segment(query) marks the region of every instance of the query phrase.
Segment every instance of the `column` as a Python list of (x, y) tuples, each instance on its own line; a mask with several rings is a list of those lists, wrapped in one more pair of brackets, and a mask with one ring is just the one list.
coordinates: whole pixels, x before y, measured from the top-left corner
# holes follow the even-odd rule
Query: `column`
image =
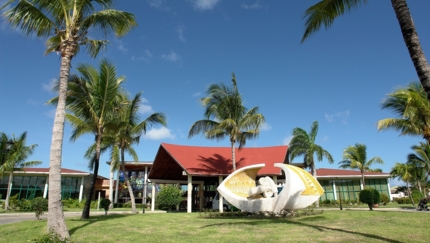
[(118, 198), (119, 190), (118, 192), (119, 184), (119, 175), (120, 171), (118, 168), (117, 172), (117, 176), (115, 190), (115, 196), (114, 203), (118, 203)]
[(364, 188), (363, 184), (363, 180), (361, 178), (360, 181), (360, 187), (362, 191)]
[(48, 186), (49, 176), (46, 176), (45, 186), (44, 187), (43, 198), (47, 198), (48, 190)]
[(337, 200), (337, 193), (335, 180), (333, 180), (333, 188), (334, 196), (334, 200)]
[(156, 211), (154, 210), (155, 208), (155, 191), (156, 183), (154, 182), (152, 182), (152, 186), (151, 201), (151, 211)]
[[(176, 204), (176, 211), (179, 211), (180, 205), (179, 203), (177, 206)], [(180, 184), (178, 183), (176, 183), (176, 186), (179, 190), (180, 188)]]
[[(219, 212), (223, 212), (223, 198), (221, 194), (219, 194)], [(223, 180), (223, 176), (219, 176), (219, 185), (221, 184)]]
[(143, 193), (142, 204), (144, 204), (144, 208), (145, 207), (147, 195), (147, 182), (148, 168), (149, 167), (145, 166), (144, 182), (143, 184), (144, 188), (143, 189)]
[(80, 188), (79, 195), (79, 202), (83, 201), (82, 200), (84, 189), (84, 181), (85, 177), (83, 176), (82, 175)]
[(187, 193), (187, 213), (191, 213), (192, 211), (192, 176), (190, 175), (188, 175)]
[(391, 193), (389, 181), (389, 178), (387, 178), (387, 182), (388, 194), (390, 201), (393, 200)]

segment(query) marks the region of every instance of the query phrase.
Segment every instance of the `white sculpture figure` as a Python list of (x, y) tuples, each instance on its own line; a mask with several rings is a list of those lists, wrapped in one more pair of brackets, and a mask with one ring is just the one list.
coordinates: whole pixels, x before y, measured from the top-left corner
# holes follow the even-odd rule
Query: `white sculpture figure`
[(249, 189), (249, 191), (248, 193), (250, 197), (257, 196), (262, 194), (264, 197), (265, 198), (269, 198), (273, 196), (274, 194), (275, 196), (278, 194), (277, 191), (277, 187), (273, 180), (270, 177), (266, 176), (267, 177), (263, 177), (258, 180), (259, 184), (259, 186)]
[[(270, 177), (266, 177), (260, 178), (258, 188), (255, 181), (258, 171), (266, 164), (259, 164), (245, 167), (237, 170), (226, 178), (217, 189), (220, 194), (230, 203), (241, 210), (254, 213), (259, 212), (271, 212), (278, 213), (284, 210), (295, 210), (304, 208), (315, 202), (325, 192), (316, 179), (306, 171), (298, 167), (286, 164), (276, 163), (274, 166), (282, 169), (285, 174), (285, 184), (283, 190), (277, 195), (277, 189), (275, 184)], [(263, 194), (264, 197), (256, 196)]]

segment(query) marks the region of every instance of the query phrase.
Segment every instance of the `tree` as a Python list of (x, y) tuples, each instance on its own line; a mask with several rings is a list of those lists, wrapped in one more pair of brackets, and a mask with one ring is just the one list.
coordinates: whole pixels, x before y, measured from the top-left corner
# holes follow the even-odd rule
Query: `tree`
[[(116, 123), (128, 101), (125, 92), (120, 86), (124, 81), (124, 77), (117, 77), (115, 66), (103, 58), (99, 65), (99, 70), (96, 70), (92, 65), (80, 64), (77, 69), (81, 76), (75, 75), (71, 75), (68, 82), (69, 90), (67, 95), (66, 106), (70, 113), (66, 114), (66, 118), (73, 128), (71, 137), (71, 141), (75, 141), (81, 136), (88, 133), (94, 134), (95, 138), (95, 152), (93, 157), (91, 158), (89, 167), (94, 170), (90, 188), (86, 197), (87, 198), (81, 218), (88, 219), (90, 211), (91, 199), (93, 195), (98, 173), (101, 150), (102, 141), (106, 131), (115, 127)], [(47, 102), (56, 104), (58, 97)]]
[(232, 75), (232, 87), (228, 87), (223, 84), (213, 84), (208, 87), (207, 92), (208, 96), (199, 100), (205, 108), (205, 119), (196, 121), (190, 128), (188, 137), (190, 138), (202, 132), (206, 138), (220, 140), (228, 136), (230, 140), (232, 155), (232, 159), (233, 171), (236, 171), (235, 144), (239, 143), (239, 149), (246, 145), (246, 140), (257, 138), (260, 131), (260, 127), (265, 121), (264, 116), (258, 112), (258, 107), (254, 107), (249, 110), (244, 106), (241, 95), (238, 90), (236, 79), (234, 73)]
[(399, 118), (386, 118), (378, 121), (377, 125), (378, 131), (390, 129), (393, 129), (401, 132), (400, 135), (422, 136), (430, 144), (430, 105), (423, 88), (420, 83), (411, 83), (406, 87), (401, 87), (397, 88), (384, 99), (382, 103), (382, 109), (391, 109)]
[(120, 151), (122, 172), (123, 172), (125, 181), (130, 195), (130, 199), (132, 204), (132, 213), (136, 213), (136, 207), (135, 200), (130, 181), (125, 169), (125, 159), (124, 155), (126, 151), (133, 157), (136, 162), (138, 161), (137, 153), (135, 151), (132, 146), (134, 144), (138, 144), (140, 140), (140, 136), (146, 133), (148, 127), (159, 124), (166, 126), (166, 116), (162, 113), (153, 113), (143, 121), (139, 122), (139, 106), (141, 103), (141, 93), (138, 93), (126, 108), (124, 113), (120, 120), (117, 128), (117, 132), (114, 133), (115, 137), (114, 141)]
[(378, 204), (380, 201), (380, 197), (381, 199), (379, 192), (373, 188), (365, 188), (364, 190), (360, 191), (359, 196), (359, 198), (360, 202), (368, 204), (369, 210), (373, 210), (373, 206), (374, 204)]
[[(406, 0), (391, 0), (392, 6), (398, 20), (402, 35), (420, 82), (424, 88), (427, 98), (430, 102), (430, 67), (427, 61), (421, 46), (415, 26), (410, 12)], [(326, 29), (331, 26), (336, 18), (344, 14), (349, 12), (354, 8), (356, 8), (363, 4), (367, 3), (367, 0), (322, 0), (317, 3), (306, 10), (304, 18), (306, 19), (305, 26), (305, 32), (302, 38), (302, 42), (303, 42), (314, 33), (318, 31), (323, 24)]]
[(391, 169), (390, 174), (392, 178), (397, 178), (405, 182), (406, 184), (407, 190), (411, 200), (412, 204), (415, 205), (412, 196), (412, 194), (410, 190), (409, 184), (413, 176), (412, 172), (413, 170), (412, 165), (411, 165), (407, 163), (396, 163), (394, 167)]
[(411, 149), (415, 152), (408, 154), (407, 158), (407, 162), (411, 167), (411, 173), (413, 176), (411, 179), (411, 181), (416, 183), (420, 192), (425, 195), (421, 185), (426, 183), (428, 179), (428, 175), (430, 174), (430, 146), (428, 143), (424, 143), (420, 142), (420, 144), (412, 146)]
[[(78, 53), (81, 47), (85, 48), (90, 56), (94, 58), (106, 45), (108, 41), (88, 38), (94, 34), (101, 33), (104, 37), (113, 32), (118, 38), (129, 32), (136, 24), (134, 15), (129, 13), (112, 9), (113, 1), (109, 0), (86, 1), (66, 0), (59, 1), (45, 0), (20, 0), (12, 8), (6, 11), (3, 15), (14, 29), (20, 27), (24, 35), (48, 38), (46, 42), (47, 48), (45, 54), (55, 52), (61, 54), (59, 96), (54, 121), (50, 154), (49, 191), (49, 211), (47, 227), (48, 231), (52, 228), (63, 239), (70, 237), (66, 226), (61, 199), (61, 164), (62, 146), (64, 134), (65, 110), (65, 103), (72, 58)], [(2, 9), (15, 1), (11, 0)]]
[(8, 210), (9, 208), (9, 201), (11, 190), (12, 183), (13, 179), (13, 173), (16, 171), (23, 171), (23, 168), (25, 168), (41, 164), (41, 161), (25, 161), (28, 157), (32, 155), (37, 144), (33, 144), (28, 146), (26, 144), (27, 132), (23, 132), (17, 139), (14, 135), (9, 139), (3, 132), (1, 135), (1, 144), (4, 141), (12, 141), (11, 143), (12, 145), (10, 149), (7, 153), (7, 156), (4, 162), (0, 167), (0, 175), (2, 176), (6, 173), (10, 174), (9, 175), (8, 187), (7, 190), (5, 204), (5, 209)]
[(170, 186), (163, 187), (159, 193), (157, 194), (157, 198), (156, 200), (159, 208), (162, 209), (166, 209), (170, 211), (172, 207), (181, 203), (183, 199), (182, 195), (182, 191), (178, 188), (174, 186), (168, 185)]
[(318, 121), (314, 121), (311, 127), (309, 134), (303, 129), (298, 127), (293, 129), (293, 137), (289, 144), (289, 151), (290, 161), (293, 161), (293, 159), (300, 156), (304, 156), (304, 163), (306, 167), (311, 168), (311, 172), (316, 180), (317, 176), (315, 165), (314, 154), (317, 156), (317, 161), (322, 161), (324, 156), (328, 161), (329, 163), (333, 163), (334, 161), (330, 153), (322, 148), (320, 145), (315, 144), (316, 137), (318, 132)]
[(374, 163), (376, 163), (383, 164), (383, 160), (379, 157), (376, 156), (369, 160), (367, 160), (367, 148), (365, 144), (360, 144), (358, 143), (353, 146), (350, 146), (346, 148), (343, 152), (343, 160), (339, 162), (340, 166), (339, 167), (344, 169), (348, 168), (355, 169), (359, 169), (361, 173), (362, 179), (363, 187), (365, 187), (365, 181), (364, 174), (366, 171), (370, 171), (370, 166)]

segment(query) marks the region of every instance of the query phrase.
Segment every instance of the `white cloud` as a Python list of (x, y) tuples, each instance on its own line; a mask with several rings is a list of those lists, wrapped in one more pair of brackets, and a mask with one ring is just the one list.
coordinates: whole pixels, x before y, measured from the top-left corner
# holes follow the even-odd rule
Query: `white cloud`
[(170, 139), (174, 139), (175, 137), (175, 135), (171, 133), (172, 132), (168, 129), (164, 127), (159, 127), (161, 128), (153, 128), (148, 131), (147, 132), (143, 137), (143, 138), (153, 140), (159, 140), (168, 138)]
[(268, 123), (264, 123), (264, 125), (263, 123), (260, 129), (262, 131), (268, 131), (272, 129), (272, 128)]
[(141, 56), (133, 56), (132, 55), (131, 60), (136, 61), (150, 61), (148, 60), (152, 59), (153, 55), (152, 54), (149, 50), (145, 50), (143, 55)]
[(249, 10), (250, 8), (250, 10), (254, 10), (262, 8), (262, 7), (259, 1), (254, 2), (256, 3), (250, 5), (246, 4), (242, 4), (242, 8)]
[(202, 92), (199, 91), (192, 94), (193, 97), (197, 97), (201, 96)]
[(182, 25), (178, 27), (174, 30), (177, 32), (179, 39), (183, 42), (187, 41), (186, 40), (184, 36), (184, 31), (186, 30), (185, 26)]
[(179, 60), (180, 58), (180, 56), (176, 53), (172, 51), (171, 50), (170, 54), (164, 54), (160, 57), (163, 59), (168, 61), (175, 62)]
[(350, 114), (350, 111), (348, 110), (340, 112), (336, 112), (332, 114), (325, 114), (325, 118), (326, 118), (328, 122), (333, 122), (338, 119), (340, 119), (344, 124), (348, 124), (347, 120)]
[(29, 104), (33, 106), (39, 105), (38, 104), (38, 102), (37, 102), (32, 99), (30, 99), (26, 102)]
[(118, 50), (120, 50), (121, 52), (125, 52), (124, 53), (128, 51), (128, 50), (125, 46), (121, 40), (119, 40), (115, 39), (115, 41), (117, 45)]
[(160, 10), (165, 10), (165, 11), (169, 10), (168, 6), (166, 6), (166, 0), (147, 0), (148, 4), (152, 7)]
[(49, 92), (50, 92), (54, 91), (52, 90), (55, 85), (56, 85), (57, 79), (53, 79), (48, 83), (42, 83), (42, 89)]
[(190, 0), (193, 4), (195, 9), (201, 10), (202, 11), (209, 10), (213, 9), (215, 5), (220, 1), (218, 0)]
[(54, 108), (46, 112), (43, 113), (48, 117), (52, 119), (55, 118), (56, 108)]
[(149, 105), (149, 101), (143, 97), (141, 97), (141, 103), (140, 103), (138, 112), (141, 114), (150, 114), (154, 113), (154, 112), (151, 105)]
[(289, 145), (289, 144), (291, 141), (293, 137), (294, 136), (287, 136), (289, 137), (285, 137), (282, 142), (283, 145)]

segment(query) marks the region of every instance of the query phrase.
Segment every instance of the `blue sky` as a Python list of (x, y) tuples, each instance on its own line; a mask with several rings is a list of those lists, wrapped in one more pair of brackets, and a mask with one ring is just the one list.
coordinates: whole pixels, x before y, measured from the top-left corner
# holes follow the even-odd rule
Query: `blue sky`
[[(197, 101), (204, 96), (207, 86), (213, 83), (231, 84), (231, 73), (235, 73), (240, 91), (248, 108), (258, 106), (267, 119), (258, 139), (247, 141), (247, 147), (270, 146), (288, 144), (294, 127), (300, 127), (308, 131), (313, 121), (319, 121), (318, 143), (331, 153), (335, 160), (335, 164), (329, 164), (326, 160), (317, 163), (317, 168), (337, 168), (344, 148), (355, 143), (365, 143), (368, 148), (368, 159), (379, 155), (386, 164), (373, 166), (388, 172), (396, 162), (404, 162), (411, 146), (423, 140), (419, 137), (399, 137), (396, 131), (377, 132), (376, 125), (378, 120), (394, 116), (391, 112), (380, 108), (381, 100), (396, 87), (403, 86), (418, 79), (404, 43), (396, 17), (389, 1), (370, 1), (365, 5), (338, 19), (329, 30), (322, 29), (305, 42), (300, 44), (304, 29), (303, 13), (316, 0), (294, 1), (246, 0), (242, 1), (212, 0), (136, 0), (117, 1), (115, 8), (136, 14), (138, 26), (122, 39), (110, 38), (111, 45), (95, 59), (91, 59), (81, 52), (72, 61), (72, 73), (79, 63), (89, 63), (97, 66), (99, 60), (104, 57), (116, 64), (118, 74), (126, 77), (125, 87), (133, 97), (137, 92), (143, 91), (144, 100), (141, 111), (141, 119), (145, 118), (152, 112), (164, 112), (168, 120), (168, 128), (157, 127), (151, 128), (136, 147), (140, 161), (153, 161), (161, 142), (201, 146), (229, 146), (228, 138), (220, 142), (207, 140), (198, 135), (188, 140), (188, 131), (193, 122), (203, 118), (203, 109)], [(39, 144), (30, 160), (43, 160), (41, 167), (49, 167), (49, 153), (55, 107), (46, 105), (45, 102), (56, 95), (50, 91), (51, 83), (59, 76), (60, 58), (55, 54), (44, 56), (44, 39), (26, 38), (17, 30), (11, 30), (4, 20), (0, 20), (0, 132), (18, 135), (27, 130), (29, 144)], [(63, 168), (88, 171), (84, 152), (94, 141), (93, 135), (84, 136), (70, 143), (70, 127), (66, 126), (63, 148)], [(409, 0), (408, 2), (425, 54), (430, 52), (430, 34), (428, 30), (430, 1)], [(103, 155), (99, 175), (108, 176), (107, 155)], [(0, 0), (1, 6), (7, 1)]]

